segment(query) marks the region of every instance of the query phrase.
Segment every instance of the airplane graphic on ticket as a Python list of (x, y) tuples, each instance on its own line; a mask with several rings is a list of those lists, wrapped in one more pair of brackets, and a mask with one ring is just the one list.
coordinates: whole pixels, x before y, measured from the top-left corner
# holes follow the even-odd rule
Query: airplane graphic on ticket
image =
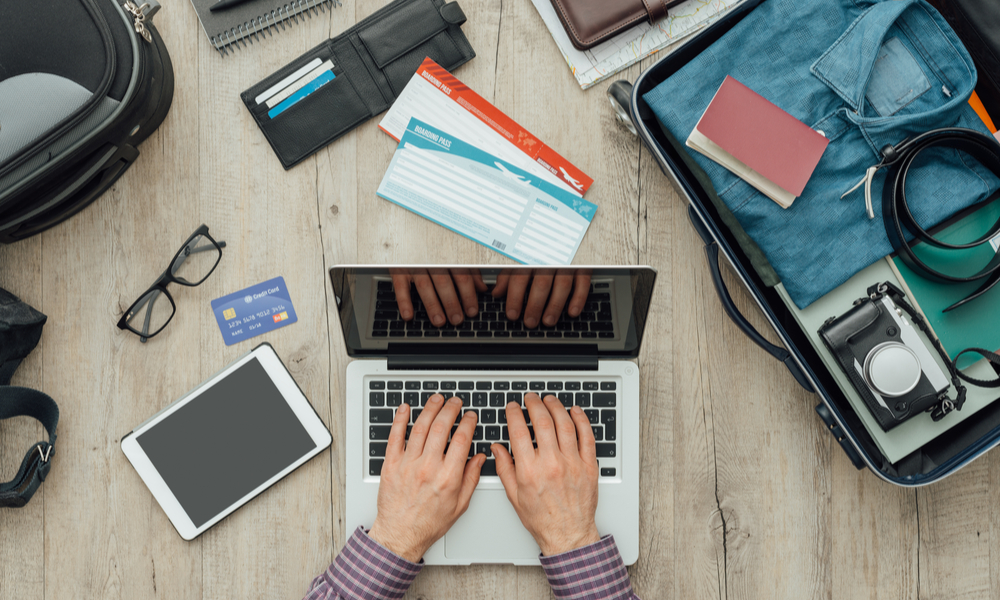
[(543, 265), (570, 264), (595, 214), (597, 206), (557, 185), (415, 118), (411, 118), (402, 136), (389, 167), (377, 191), (378, 195), (521, 263)]

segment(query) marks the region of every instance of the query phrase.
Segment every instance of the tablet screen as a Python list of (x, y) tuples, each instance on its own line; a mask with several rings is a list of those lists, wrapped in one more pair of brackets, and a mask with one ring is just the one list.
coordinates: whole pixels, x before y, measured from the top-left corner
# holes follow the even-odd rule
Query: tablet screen
[(316, 445), (263, 367), (255, 357), (178, 409), (137, 438), (137, 442), (196, 527), (201, 526), (314, 449)]

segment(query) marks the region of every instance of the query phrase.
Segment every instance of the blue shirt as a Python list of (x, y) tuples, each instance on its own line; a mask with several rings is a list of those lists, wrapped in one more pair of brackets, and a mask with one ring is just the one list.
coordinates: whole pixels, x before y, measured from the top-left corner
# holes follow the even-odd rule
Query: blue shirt
[[(664, 126), (681, 141), (687, 138), (727, 74), (827, 137), (829, 144), (801, 196), (786, 210), (720, 165), (697, 152), (690, 153), (709, 176), (718, 194), (768, 258), (794, 302), (802, 309), (892, 251), (882, 222), (880, 197), (885, 170), (879, 172), (872, 187), (875, 220), (867, 217), (863, 187), (843, 199), (839, 198), (864, 177), (867, 168), (879, 163), (881, 147), (939, 127), (964, 127), (990, 134), (968, 103), (978, 77), (970, 56), (940, 14), (923, 0), (766, 0), (717, 42), (643, 97)], [(926, 229), (992, 194), (1000, 182), (973, 159), (954, 150), (931, 149), (921, 154), (907, 178), (907, 198), (917, 222)]]

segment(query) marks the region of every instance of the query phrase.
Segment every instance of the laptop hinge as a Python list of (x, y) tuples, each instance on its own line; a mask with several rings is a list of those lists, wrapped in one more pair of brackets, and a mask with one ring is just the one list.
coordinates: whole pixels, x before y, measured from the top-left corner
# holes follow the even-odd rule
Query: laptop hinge
[(599, 360), (596, 355), (571, 355), (509, 354), (500, 355), (492, 354), (404, 354), (387, 356), (387, 365), (389, 370), (538, 370), (597, 371)]

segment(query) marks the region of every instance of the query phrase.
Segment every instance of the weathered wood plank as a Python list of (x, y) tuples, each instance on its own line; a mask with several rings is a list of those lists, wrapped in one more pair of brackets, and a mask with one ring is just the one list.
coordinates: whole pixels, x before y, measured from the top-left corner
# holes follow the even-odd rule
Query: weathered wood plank
[(636, 593), (645, 598), (719, 598), (724, 592), (726, 575), (716, 497), (715, 418), (708, 367), (713, 351), (707, 340), (706, 314), (713, 314), (712, 293), (697, 235), (687, 226), (685, 204), (660, 172), (650, 154), (644, 149), (640, 166), (639, 261), (658, 270), (657, 286), (639, 364), (641, 376), (642, 442), (640, 560), (631, 570)]
[[(332, 435), (329, 466), (331, 486), (329, 507), (317, 506), (316, 510), (327, 509), (331, 524), (331, 544), (329, 552), (317, 558), (317, 563), (330, 563), (352, 532), (344, 527), (345, 443), (345, 383), (344, 376), (348, 362), (335, 299), (327, 272), (336, 264), (352, 264), (358, 262), (358, 187), (359, 171), (367, 170), (359, 159), (358, 131), (349, 133), (317, 154), (316, 161), (317, 186), (315, 202), (321, 237), (323, 259), (322, 272), (312, 275), (322, 282), (326, 305), (324, 321), (326, 327), (330, 367), (327, 379), (328, 388), (326, 420)], [(346, 3), (339, 11), (327, 32), (328, 37), (335, 35), (362, 17), (356, 3)], [(319, 574), (326, 566), (320, 566), (314, 575)]]
[(917, 579), (919, 598), (983, 599), (996, 597), (996, 590), (992, 588), (992, 569), (996, 559), (991, 553), (990, 526), (990, 514), (995, 511), (995, 494), (990, 493), (990, 460), (979, 459), (941, 483), (916, 490), (916, 509), (918, 513), (919, 554)]
[[(199, 88), (205, 113), (198, 134), (199, 152), (209, 165), (200, 178), (200, 208), (222, 227), (231, 240), (225, 270), (213, 276), (214, 298), (277, 276), (284, 277), (297, 312), (298, 323), (224, 349), (213, 324), (202, 329), (202, 361), (222, 366), (264, 341), (271, 343), (325, 423), (330, 423), (330, 343), (326, 323), (327, 303), (317, 199), (318, 158), (311, 158), (286, 173), (238, 98), (239, 93), (328, 37), (331, 29), (345, 27), (353, 15), (339, 8), (304, 20), (263, 43), (221, 60), (206, 43), (199, 48)], [(331, 496), (331, 452), (324, 452), (202, 536), (204, 598), (239, 597), (296, 598), (303, 596), (312, 578), (328, 566), (333, 550), (332, 518), (328, 506)], [(210, 86), (215, 84), (224, 92), (220, 97)], [(217, 136), (220, 131), (231, 132), (231, 138)]]
[(829, 495), (816, 500), (830, 503), (829, 537), (831, 544), (831, 592), (834, 599), (900, 600), (918, 598), (918, 526), (916, 492), (889, 485), (872, 474), (856, 470), (833, 437), (829, 436), (832, 459), (830, 464), (832, 487)]
[[(683, 353), (675, 352), (675, 341), (698, 339), (699, 320), (691, 317), (699, 310), (688, 293), (678, 294), (675, 278), (697, 274), (702, 265), (687, 263), (691, 253), (676, 254), (673, 247), (687, 237), (674, 235), (674, 222), (682, 204), (673, 188), (662, 176), (649, 152), (643, 148), (639, 164), (638, 263), (650, 266), (657, 270), (657, 280), (639, 359), (641, 427), (640, 510), (640, 557), (630, 571), (636, 593), (647, 598), (679, 597), (678, 559), (688, 568), (698, 567), (706, 576), (699, 582), (717, 590), (712, 548), (709, 535), (686, 531), (686, 524), (698, 526), (694, 520), (677, 519), (680, 507), (699, 505), (709, 510), (709, 457), (706, 446), (706, 421), (702, 409), (699, 344), (687, 345)], [(606, 127), (631, 138), (622, 127), (610, 122)], [(684, 444), (684, 453), (675, 452), (677, 442)], [(622, 77), (639, 75), (637, 68)], [(679, 536), (682, 541), (683, 549), (677, 548)]]

